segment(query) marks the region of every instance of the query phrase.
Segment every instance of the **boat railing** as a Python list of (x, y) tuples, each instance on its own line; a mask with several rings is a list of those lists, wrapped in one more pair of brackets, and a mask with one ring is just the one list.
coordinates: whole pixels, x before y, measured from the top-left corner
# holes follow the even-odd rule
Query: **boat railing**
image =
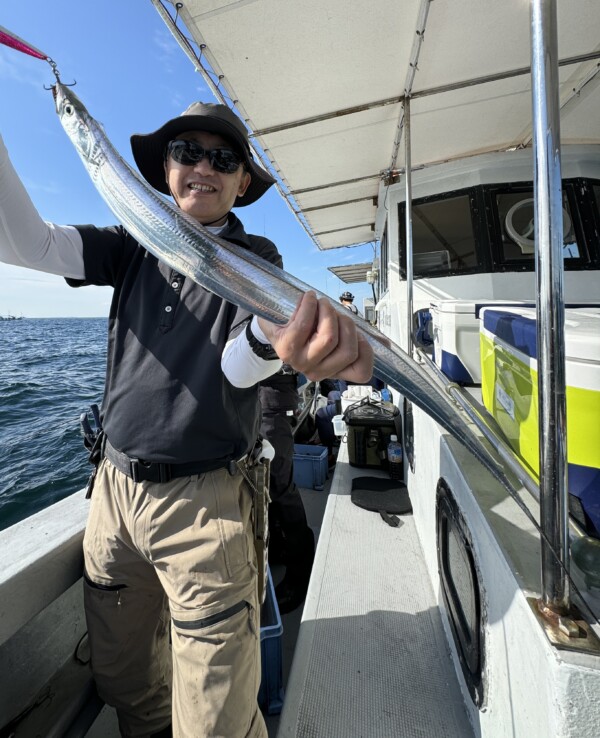
[(82, 585), (83, 565), (82, 543), (89, 504), (81, 491), (0, 532), (0, 672), (10, 677), (5, 679), (0, 694), (0, 735), (39, 735), (75, 738), (85, 734), (103, 706), (96, 694), (89, 665)]

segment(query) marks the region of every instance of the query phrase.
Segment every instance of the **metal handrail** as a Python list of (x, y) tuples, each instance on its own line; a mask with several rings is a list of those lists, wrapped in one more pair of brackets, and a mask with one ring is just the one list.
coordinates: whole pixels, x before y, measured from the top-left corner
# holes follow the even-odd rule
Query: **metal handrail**
[(560, 157), (560, 109), (558, 95), (558, 53), (556, 0), (531, 0), (531, 50), (534, 166), (534, 222), (536, 250), (535, 254), (537, 319), (540, 499), (540, 523), (546, 538), (541, 541), (542, 572), (542, 603), (546, 608), (559, 613), (569, 611), (569, 556), (567, 492), (566, 413), (564, 327), (562, 188)]
[(405, 211), (406, 265), (407, 319), (407, 346), (406, 350), (409, 356), (412, 356), (413, 347), (412, 336), (413, 296), (413, 244), (412, 221), (412, 187), (411, 164), (411, 131), (410, 98), (406, 97), (404, 101), (404, 126), (405, 148)]

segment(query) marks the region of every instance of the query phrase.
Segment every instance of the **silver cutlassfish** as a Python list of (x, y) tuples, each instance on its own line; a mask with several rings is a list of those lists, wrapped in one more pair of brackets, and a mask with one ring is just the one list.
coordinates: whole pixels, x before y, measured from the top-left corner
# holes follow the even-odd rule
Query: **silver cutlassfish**
[[(101, 125), (92, 117), (72, 90), (58, 82), (53, 87), (57, 111), (61, 122), (99, 192), (116, 217), (132, 236), (151, 253), (172, 268), (223, 298), (267, 320), (281, 324), (289, 320), (302, 294), (313, 288), (246, 250), (216, 237), (151, 187), (121, 158), (108, 139)], [(514, 490), (503, 469), (484, 442), (474, 433), (451, 400), (407, 354), (364, 320), (355, 317), (355, 322), (374, 350), (375, 374), (396, 389), (435, 420), (469, 449), (474, 455), (514, 497)], [(347, 316), (352, 314), (335, 301), (331, 301), (335, 308)], [(326, 296), (314, 289), (321, 298)]]

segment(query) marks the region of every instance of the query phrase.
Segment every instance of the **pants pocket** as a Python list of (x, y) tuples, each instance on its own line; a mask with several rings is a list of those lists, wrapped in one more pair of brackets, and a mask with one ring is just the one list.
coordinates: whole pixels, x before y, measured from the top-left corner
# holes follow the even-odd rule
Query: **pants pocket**
[(253, 544), (253, 537), (251, 516), (252, 510), (252, 498), (247, 486), (240, 475), (232, 476), (224, 471), (215, 481), (213, 488), (215, 496), (215, 506), (221, 544), (223, 550), (225, 567), (228, 575), (233, 578), (243, 570), (247, 569), (253, 560), (252, 548)]
[(197, 725), (203, 725), (203, 735), (244, 738), (252, 733), (256, 721), (264, 725), (258, 709), (257, 698), (260, 681), (260, 639), (257, 627), (257, 612), (249, 600), (241, 600), (220, 611), (207, 614), (205, 608), (184, 613), (172, 610), (174, 681), (173, 705), (174, 709), (174, 734), (184, 736), (197, 735)]

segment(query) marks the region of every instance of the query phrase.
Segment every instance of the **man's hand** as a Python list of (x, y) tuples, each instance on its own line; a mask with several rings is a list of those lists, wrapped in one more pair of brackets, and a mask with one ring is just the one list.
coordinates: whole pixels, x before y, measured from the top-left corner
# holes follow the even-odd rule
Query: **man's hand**
[(315, 381), (327, 378), (339, 378), (351, 382), (365, 383), (371, 379), (373, 370), (373, 352), (367, 340), (360, 335), (353, 320), (349, 317), (339, 313), (326, 298), (317, 299), (315, 292), (307, 292), (303, 296), (289, 322), (282, 326), (271, 323), (261, 318), (258, 319), (261, 328), (282, 361), (289, 364), (308, 378)]

